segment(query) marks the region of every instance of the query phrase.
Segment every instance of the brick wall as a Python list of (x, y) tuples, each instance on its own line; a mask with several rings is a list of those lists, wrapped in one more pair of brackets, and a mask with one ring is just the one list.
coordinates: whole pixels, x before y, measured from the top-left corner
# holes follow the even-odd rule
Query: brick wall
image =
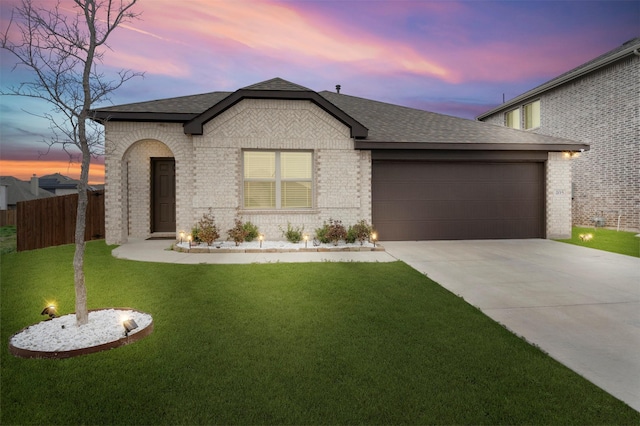
[(571, 160), (559, 152), (550, 152), (546, 163), (545, 172), (546, 202), (546, 209), (545, 213), (546, 221), (546, 237), (552, 239), (571, 238), (571, 224), (572, 220), (571, 207)]
[[(640, 230), (640, 136), (640, 57), (634, 55), (605, 68), (593, 72), (585, 76), (544, 93), (541, 97), (541, 126), (535, 132), (569, 139), (590, 144), (590, 150), (572, 160), (573, 199), (572, 206), (573, 225), (593, 225), (593, 217), (605, 217), (605, 226), (615, 227), (620, 213), (620, 225), (621, 229)], [(500, 112), (483, 121), (504, 126), (504, 114)]]
[[(286, 228), (288, 221), (294, 226), (303, 226), (310, 234), (328, 218), (340, 219), (348, 226), (363, 218), (371, 223), (371, 152), (354, 150), (349, 128), (309, 101), (267, 100), (247, 100), (242, 101), (205, 124), (202, 136), (186, 136), (180, 124), (110, 122), (106, 124), (106, 159), (105, 163), (106, 185), (106, 239), (109, 244), (126, 242), (128, 237), (147, 238), (150, 234), (150, 157), (174, 157), (176, 162), (176, 230), (189, 232), (196, 222), (211, 209), (224, 239), (237, 214), (257, 225), (267, 239), (283, 239), (280, 227)], [(242, 210), (242, 151), (244, 149), (297, 149), (313, 151), (314, 170), (315, 206), (312, 210), (266, 211)]]

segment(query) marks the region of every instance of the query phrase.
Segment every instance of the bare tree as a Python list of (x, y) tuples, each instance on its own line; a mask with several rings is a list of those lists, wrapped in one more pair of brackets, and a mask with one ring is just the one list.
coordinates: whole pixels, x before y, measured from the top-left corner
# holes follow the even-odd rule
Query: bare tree
[(123, 69), (109, 78), (99, 69), (108, 46), (107, 39), (118, 26), (140, 16), (131, 10), (137, 0), (66, 0), (69, 7), (59, 1), (53, 5), (47, 0), (39, 7), (34, 0), (23, 0), (14, 10), (9, 25), (0, 36), (0, 46), (13, 54), (17, 61), (15, 68), (27, 68), (33, 76), (33, 80), (12, 88), (1, 94), (31, 97), (45, 100), (52, 105), (53, 113), (43, 116), (49, 120), (52, 131), (50, 146), (59, 145), (71, 155), (74, 148), (81, 152), (81, 172), (78, 190), (78, 206), (76, 215), (74, 267), (75, 305), (77, 324), (82, 325), (88, 323), (87, 296), (84, 271), (85, 234), (88, 180), (91, 155), (97, 153), (102, 143), (101, 133), (95, 123), (90, 120), (91, 109), (94, 104), (108, 100), (111, 93), (132, 78), (143, 74)]

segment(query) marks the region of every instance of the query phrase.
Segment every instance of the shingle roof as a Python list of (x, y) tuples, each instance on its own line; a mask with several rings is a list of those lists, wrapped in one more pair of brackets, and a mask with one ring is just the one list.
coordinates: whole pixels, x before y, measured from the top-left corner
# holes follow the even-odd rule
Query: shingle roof
[(531, 98), (537, 97), (542, 93), (599, 69), (609, 65), (623, 58), (633, 55), (640, 47), (640, 37), (637, 37), (624, 43), (620, 46), (558, 76), (494, 108), (478, 116), (477, 119), (481, 120), (498, 112), (506, 110)]
[(184, 123), (186, 132), (191, 134), (192, 123), (205, 115), (211, 115), (217, 105), (234, 104), (228, 100), (237, 97), (240, 92), (252, 92), (263, 91), (271, 93), (280, 93), (291, 92), (293, 99), (302, 99), (306, 96), (303, 92), (309, 92), (309, 99), (320, 97), (327, 101), (368, 130), (366, 137), (357, 141), (357, 147), (365, 149), (411, 148), (432, 149), (492, 149), (530, 149), (569, 150), (588, 149), (588, 145), (568, 140), (436, 113), (327, 91), (316, 93), (304, 87), (276, 78), (232, 92), (217, 92), (131, 104), (99, 109), (95, 111), (99, 118), (117, 121), (172, 121)]
[(274, 78), (269, 80), (251, 85), (243, 88), (240, 90), (264, 90), (287, 91), (313, 91), (307, 88), (290, 82), (279, 78)]
[(31, 184), (32, 183), (20, 180), (12, 176), (0, 176), (0, 185), (5, 185), (7, 188), (7, 205), (15, 205), (19, 202), (43, 198), (47, 198), (55, 196), (54, 194), (41, 188), (39, 189), (37, 197), (31, 191)]
[(101, 108), (96, 109), (96, 111), (115, 112), (144, 113), (165, 113), (198, 114), (230, 95), (233, 92), (213, 92), (209, 93), (170, 98), (141, 102)]

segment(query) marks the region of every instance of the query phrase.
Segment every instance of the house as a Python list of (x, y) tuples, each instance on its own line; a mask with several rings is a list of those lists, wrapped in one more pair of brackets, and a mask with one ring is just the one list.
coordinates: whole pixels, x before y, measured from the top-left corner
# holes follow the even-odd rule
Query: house
[(16, 210), (18, 202), (34, 200), (34, 199), (47, 198), (55, 196), (54, 194), (39, 187), (39, 179), (34, 175), (29, 182), (23, 181), (11, 176), (0, 176), (0, 185), (6, 188), (4, 192), (6, 197), (6, 209), (11, 210)]
[(587, 143), (522, 131), (327, 91), (317, 92), (278, 78), (229, 92), (216, 92), (96, 109), (92, 117), (105, 125), (105, 173), (106, 243), (125, 243), (129, 237), (142, 238), (188, 232), (202, 215), (211, 211), (222, 231), (231, 228), (237, 215), (256, 224), (267, 239), (283, 240), (281, 229), (289, 223), (311, 233), (332, 217), (350, 226), (362, 219), (374, 224), (381, 240), (523, 238), (569, 237), (571, 230), (571, 160), (562, 153), (589, 150)]
[(573, 182), (572, 213), (574, 225), (600, 225), (640, 231), (640, 38), (635, 38), (618, 47), (529, 91), (481, 115), (477, 119), (488, 123), (524, 129), (529, 132), (574, 140), (589, 144), (591, 148), (588, 152), (580, 153), (572, 162)]
[[(80, 181), (58, 173), (46, 175), (39, 177), (39, 187), (53, 193), (56, 195), (60, 195), (77, 194)], [(102, 190), (102, 185), (89, 185), (87, 190), (94, 191)]]
[(44, 189), (57, 195), (77, 194), (78, 192), (77, 188), (79, 181), (73, 179), (69, 177), (62, 175), (59, 172), (54, 174), (47, 175), (39, 177), (39, 182), (40, 188)]

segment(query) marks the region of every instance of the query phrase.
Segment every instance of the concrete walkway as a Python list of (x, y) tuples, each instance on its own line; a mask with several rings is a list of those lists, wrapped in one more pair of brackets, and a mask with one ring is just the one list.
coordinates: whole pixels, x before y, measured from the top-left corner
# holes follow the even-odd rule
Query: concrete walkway
[(470, 241), (383, 242), (387, 252), (407, 263), (484, 312), (488, 316), (542, 349), (551, 356), (640, 412), (640, 259), (547, 240), (481, 240)]
[(298, 252), (276, 253), (181, 253), (169, 249), (174, 240), (147, 240), (130, 238), (128, 242), (118, 247), (112, 251), (112, 255), (118, 258), (150, 262), (190, 264), (235, 264), (293, 262), (388, 262), (398, 260), (384, 251), (343, 252)]
[(376, 262), (403, 261), (484, 312), (488, 316), (542, 349), (554, 358), (640, 412), (640, 259), (547, 240), (522, 240), (435, 241), (425, 242), (382, 242), (387, 252), (256, 253), (188, 254), (169, 250), (172, 240), (132, 240), (112, 251), (115, 257), (140, 261), (191, 264), (207, 263), (226, 264), (341, 261)]

